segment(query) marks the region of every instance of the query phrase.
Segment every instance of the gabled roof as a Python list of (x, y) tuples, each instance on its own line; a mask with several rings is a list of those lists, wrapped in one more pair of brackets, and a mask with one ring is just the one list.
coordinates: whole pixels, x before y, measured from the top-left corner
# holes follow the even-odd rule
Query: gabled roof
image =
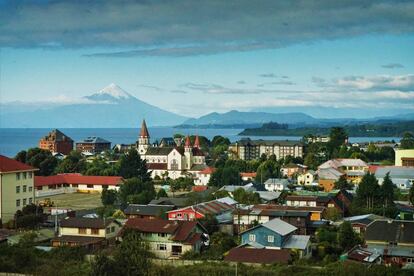
[(399, 178), (414, 179), (414, 167), (410, 167), (390, 166), (386, 166), (384, 167), (378, 167), (376, 171), (375, 172), (375, 176), (378, 178), (383, 178), (388, 173), (390, 173), (390, 177), (393, 179), (394, 178)]
[(392, 242), (403, 243), (414, 244), (414, 221), (404, 221), (387, 219), (383, 220), (376, 220), (369, 224), (366, 229), (365, 236), (365, 241), (373, 241)]
[(193, 229), (197, 227), (201, 228), (203, 232), (207, 232), (205, 228), (201, 224), (196, 221), (174, 221), (158, 219), (136, 218), (132, 218), (127, 220), (125, 227), (127, 228), (136, 230), (140, 232), (151, 233), (163, 233), (171, 235), (171, 240), (185, 243), (192, 244), (201, 238), (200, 233), (196, 233)]
[(260, 225), (258, 225), (243, 232), (242, 233), (248, 232), (252, 230), (257, 228), (264, 227), (282, 236), (285, 236), (297, 230), (297, 227), (294, 226), (278, 218), (276, 218)]
[(298, 249), (305, 250), (307, 247), (310, 241), (310, 236), (306, 235), (291, 235), (287, 241), (283, 244), (283, 248), (290, 249)]
[(210, 174), (214, 173), (214, 172), (216, 169), (212, 167), (206, 167), (206, 168), (198, 173), (203, 174)]
[(2, 155), (0, 155), (0, 173), (14, 172), (23, 171), (32, 171), (39, 170), (35, 168), (26, 164), (7, 157)]
[(135, 215), (154, 216), (158, 216), (162, 213), (174, 209), (174, 205), (149, 205), (133, 204), (129, 204), (125, 210), (124, 209), (124, 213), (127, 215)]
[(226, 203), (221, 202), (217, 200), (212, 200), (212, 201), (200, 203), (195, 205), (167, 212), (167, 213), (178, 212), (183, 211), (189, 208), (190, 208), (194, 211), (205, 216), (206, 214), (216, 215), (220, 214), (233, 210), (233, 206), (230, 205)]
[(104, 139), (100, 137), (95, 136), (91, 136), (86, 138), (85, 139), (78, 142), (76, 143), (89, 144), (95, 144), (99, 143), (108, 144), (108, 143), (110, 144), (111, 142)]
[(170, 152), (174, 150), (174, 147), (149, 147), (146, 153), (145, 154), (146, 156), (150, 155), (154, 155), (167, 156)]
[(291, 260), (290, 250), (262, 249), (237, 247), (230, 250), (224, 259), (225, 261), (243, 263), (254, 263), (267, 264), (280, 263), (287, 264)]
[(327, 168), (333, 168), (337, 169), (341, 167), (348, 166), (352, 166), (365, 167), (369, 168), (368, 167), (367, 163), (360, 159), (331, 159), (320, 165), (318, 168), (322, 169)]
[(110, 223), (115, 222), (117, 221), (113, 219), (89, 218), (82, 218), (72, 217), (68, 217), (64, 219), (63, 218), (60, 222), (60, 226), (62, 227), (73, 228), (95, 228), (102, 229), (107, 227)]
[(148, 204), (151, 205), (173, 205), (177, 207), (184, 207), (189, 205), (186, 203), (188, 199), (189, 198), (171, 197), (161, 197), (158, 199), (154, 199)]
[(41, 186), (53, 185), (62, 184), (82, 184), (101, 185), (105, 186), (110, 185), (119, 185), (123, 183), (123, 178), (118, 176), (82, 176), (84, 175), (73, 173), (75, 174), (62, 174), (50, 176), (35, 176), (34, 183), (36, 187)]
[(60, 142), (65, 141), (69, 142), (73, 142), (73, 140), (69, 137), (67, 136), (59, 130), (58, 129), (54, 129), (47, 134), (42, 140), (49, 141)]
[(338, 170), (334, 168), (320, 168), (318, 171), (318, 175), (319, 179), (323, 179), (336, 180), (340, 178), (343, 174), (343, 173)]

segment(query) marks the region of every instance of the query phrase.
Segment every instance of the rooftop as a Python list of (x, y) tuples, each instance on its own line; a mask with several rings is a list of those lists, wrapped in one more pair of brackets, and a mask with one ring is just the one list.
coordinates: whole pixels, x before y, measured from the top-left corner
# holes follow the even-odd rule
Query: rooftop
[(397, 220), (385, 219), (383, 220), (376, 220), (369, 224), (366, 229), (365, 236), (365, 241), (372, 241), (393, 242), (409, 244), (414, 244), (414, 221), (405, 221)]
[(117, 220), (112, 219), (90, 218), (89, 218), (69, 217), (65, 218), (60, 221), (60, 225), (61, 227), (74, 228), (92, 228), (103, 229), (111, 223)]
[(61, 174), (50, 176), (35, 176), (34, 183), (36, 187), (40, 186), (44, 186), (62, 184), (84, 184), (101, 185), (105, 186), (110, 185), (119, 185), (123, 183), (123, 178), (118, 176), (82, 176), (84, 175), (73, 173), (75, 174)]
[(109, 144), (112, 143), (100, 137), (92, 136), (91, 137), (87, 137), (87, 138), (76, 143), (88, 144), (92, 144), (103, 143), (107, 144), (108, 142)]
[(174, 205), (147, 205), (133, 204), (129, 204), (125, 210), (124, 209), (124, 213), (127, 215), (134, 215), (155, 216), (159, 216), (160, 214), (170, 210), (174, 209)]
[(24, 163), (20, 162), (2, 155), (0, 155), (0, 173), (14, 172), (23, 171), (33, 171), (37, 170), (37, 169)]

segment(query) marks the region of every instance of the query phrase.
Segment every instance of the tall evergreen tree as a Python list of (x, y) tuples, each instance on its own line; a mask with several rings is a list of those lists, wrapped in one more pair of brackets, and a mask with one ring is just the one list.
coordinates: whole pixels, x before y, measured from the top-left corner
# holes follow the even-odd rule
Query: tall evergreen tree
[(136, 149), (130, 149), (127, 153), (121, 156), (119, 163), (120, 168), (119, 171), (121, 176), (126, 179), (134, 177), (138, 178), (144, 182), (151, 180), (146, 164), (146, 160), (142, 160)]
[(356, 233), (353, 230), (350, 222), (346, 221), (344, 221), (339, 228), (338, 235), (338, 243), (344, 251), (347, 251), (356, 245), (360, 242), (360, 240)]
[(386, 208), (393, 205), (394, 195), (394, 188), (395, 186), (392, 181), (390, 176), (389, 175), (389, 171), (385, 176), (383, 182), (381, 186), (381, 193), (384, 207)]
[(359, 183), (356, 193), (356, 197), (355, 200), (356, 204), (360, 207), (365, 207), (366, 209), (371, 211), (374, 207), (379, 205), (381, 200), (381, 196), (380, 189), (378, 182), (374, 174), (368, 173), (362, 178), (360, 185)]

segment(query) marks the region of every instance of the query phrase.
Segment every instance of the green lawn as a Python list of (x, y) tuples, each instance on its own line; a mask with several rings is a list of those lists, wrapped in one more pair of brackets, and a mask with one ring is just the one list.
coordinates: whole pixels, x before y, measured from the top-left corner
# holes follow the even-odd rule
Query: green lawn
[(38, 197), (37, 200), (41, 200), (45, 198), (50, 198), (50, 200), (54, 202), (54, 207), (62, 208), (66, 208), (76, 210), (97, 208), (102, 206), (100, 193), (72, 193), (68, 194), (63, 194), (51, 196), (42, 197)]

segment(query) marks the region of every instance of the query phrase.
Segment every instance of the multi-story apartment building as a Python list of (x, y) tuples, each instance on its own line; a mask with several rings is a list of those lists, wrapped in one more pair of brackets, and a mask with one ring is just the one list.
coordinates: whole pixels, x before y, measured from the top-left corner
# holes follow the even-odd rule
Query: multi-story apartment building
[(395, 166), (399, 166), (414, 167), (414, 149), (399, 149), (395, 150)]
[(229, 148), (229, 152), (235, 157), (244, 160), (251, 160), (260, 158), (264, 154), (268, 157), (275, 154), (277, 160), (278, 159), (285, 158), (286, 156), (299, 157), (303, 157), (303, 143), (299, 141), (291, 141), (287, 140), (283, 141), (273, 140), (252, 140), (248, 138), (244, 138), (237, 142), (231, 144)]
[(54, 129), (46, 136), (42, 138), (39, 142), (39, 148), (51, 151), (53, 153), (61, 153), (65, 155), (69, 154), (73, 149), (73, 140), (69, 137), (67, 136), (57, 129)]
[(108, 141), (100, 137), (94, 137), (88, 137), (85, 139), (76, 143), (76, 150), (82, 152), (86, 152), (94, 154), (100, 153), (104, 151), (112, 149), (111, 148), (111, 142)]
[(37, 169), (25, 164), (1, 155), (0, 156), (0, 220), (5, 223), (14, 218), (16, 211), (21, 210), (26, 205), (33, 203), (35, 199), (34, 182), (34, 173)]

